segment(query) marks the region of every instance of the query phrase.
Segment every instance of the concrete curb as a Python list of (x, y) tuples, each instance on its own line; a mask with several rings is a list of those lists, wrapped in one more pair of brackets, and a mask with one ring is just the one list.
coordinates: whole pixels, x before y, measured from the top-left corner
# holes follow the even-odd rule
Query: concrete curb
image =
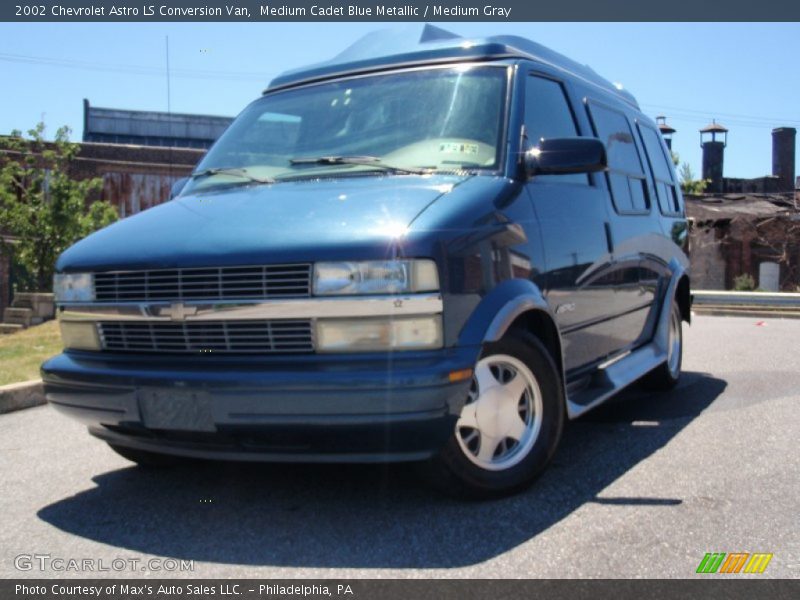
[(39, 379), (0, 386), (0, 414), (6, 413), (36, 406), (42, 405), (46, 403), (42, 381)]

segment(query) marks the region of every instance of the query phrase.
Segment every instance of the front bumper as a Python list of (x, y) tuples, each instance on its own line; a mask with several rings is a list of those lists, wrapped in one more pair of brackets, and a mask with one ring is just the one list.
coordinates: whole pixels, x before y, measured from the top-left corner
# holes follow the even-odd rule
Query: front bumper
[(238, 460), (360, 462), (422, 460), (435, 454), (450, 436), (467, 395), (469, 381), (449, 382), (449, 372), (473, 367), (480, 348), (466, 347), (430, 352), (407, 352), (377, 355), (318, 355), (279, 357), (228, 357), (222, 358), (119, 355), (69, 351), (52, 358), (41, 367), (47, 399), (58, 410), (85, 423), (92, 434), (115, 445), (189, 457)]

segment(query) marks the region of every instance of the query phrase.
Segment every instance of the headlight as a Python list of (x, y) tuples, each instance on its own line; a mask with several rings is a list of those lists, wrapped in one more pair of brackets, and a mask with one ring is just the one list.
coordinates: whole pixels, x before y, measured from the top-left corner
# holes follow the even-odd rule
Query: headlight
[(96, 325), (92, 322), (81, 322), (61, 321), (60, 325), (63, 344), (66, 349), (100, 350), (101, 346)]
[(53, 288), (56, 302), (88, 302), (93, 301), (95, 297), (94, 292), (93, 275), (88, 273), (83, 273), (79, 274), (56, 274), (54, 277), (54, 283)]
[(317, 351), (322, 352), (344, 352), (435, 349), (443, 347), (441, 315), (434, 315), (422, 317), (346, 319), (317, 320), (316, 337)]
[(314, 269), (314, 295), (388, 294), (435, 291), (439, 289), (438, 275), (435, 263), (431, 260), (391, 260), (387, 261), (317, 263)]

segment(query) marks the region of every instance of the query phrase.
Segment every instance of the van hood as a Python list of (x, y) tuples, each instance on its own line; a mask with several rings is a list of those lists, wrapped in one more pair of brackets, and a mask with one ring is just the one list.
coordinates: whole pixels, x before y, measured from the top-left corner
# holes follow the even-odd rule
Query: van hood
[(183, 196), (118, 222), (89, 236), (66, 250), (57, 261), (57, 270), (71, 272), (229, 265), (327, 260), (384, 258), (392, 254), (398, 236), (430, 205), (470, 177), (453, 175), (400, 176), (387, 175), (306, 181), (284, 182), (271, 185), (230, 187)]

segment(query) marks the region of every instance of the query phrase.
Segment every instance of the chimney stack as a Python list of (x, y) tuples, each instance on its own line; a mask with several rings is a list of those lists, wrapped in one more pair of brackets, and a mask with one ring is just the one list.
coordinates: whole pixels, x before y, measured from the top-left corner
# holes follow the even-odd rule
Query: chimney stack
[(791, 127), (780, 127), (772, 130), (772, 175), (779, 178), (779, 191), (784, 192), (789, 192), (793, 191), (795, 184), (795, 149), (796, 129)]
[(666, 116), (660, 115), (656, 117), (657, 125), (664, 139), (667, 146), (670, 151), (672, 150), (672, 135), (677, 131), (666, 123)]
[(727, 135), (728, 129), (721, 125), (716, 123), (714, 119), (711, 124), (700, 130), (701, 138), (701, 146), (703, 151), (702, 164), (702, 178), (711, 181), (705, 191), (711, 193), (723, 193), (723, 173), (724, 149), (727, 143)]

